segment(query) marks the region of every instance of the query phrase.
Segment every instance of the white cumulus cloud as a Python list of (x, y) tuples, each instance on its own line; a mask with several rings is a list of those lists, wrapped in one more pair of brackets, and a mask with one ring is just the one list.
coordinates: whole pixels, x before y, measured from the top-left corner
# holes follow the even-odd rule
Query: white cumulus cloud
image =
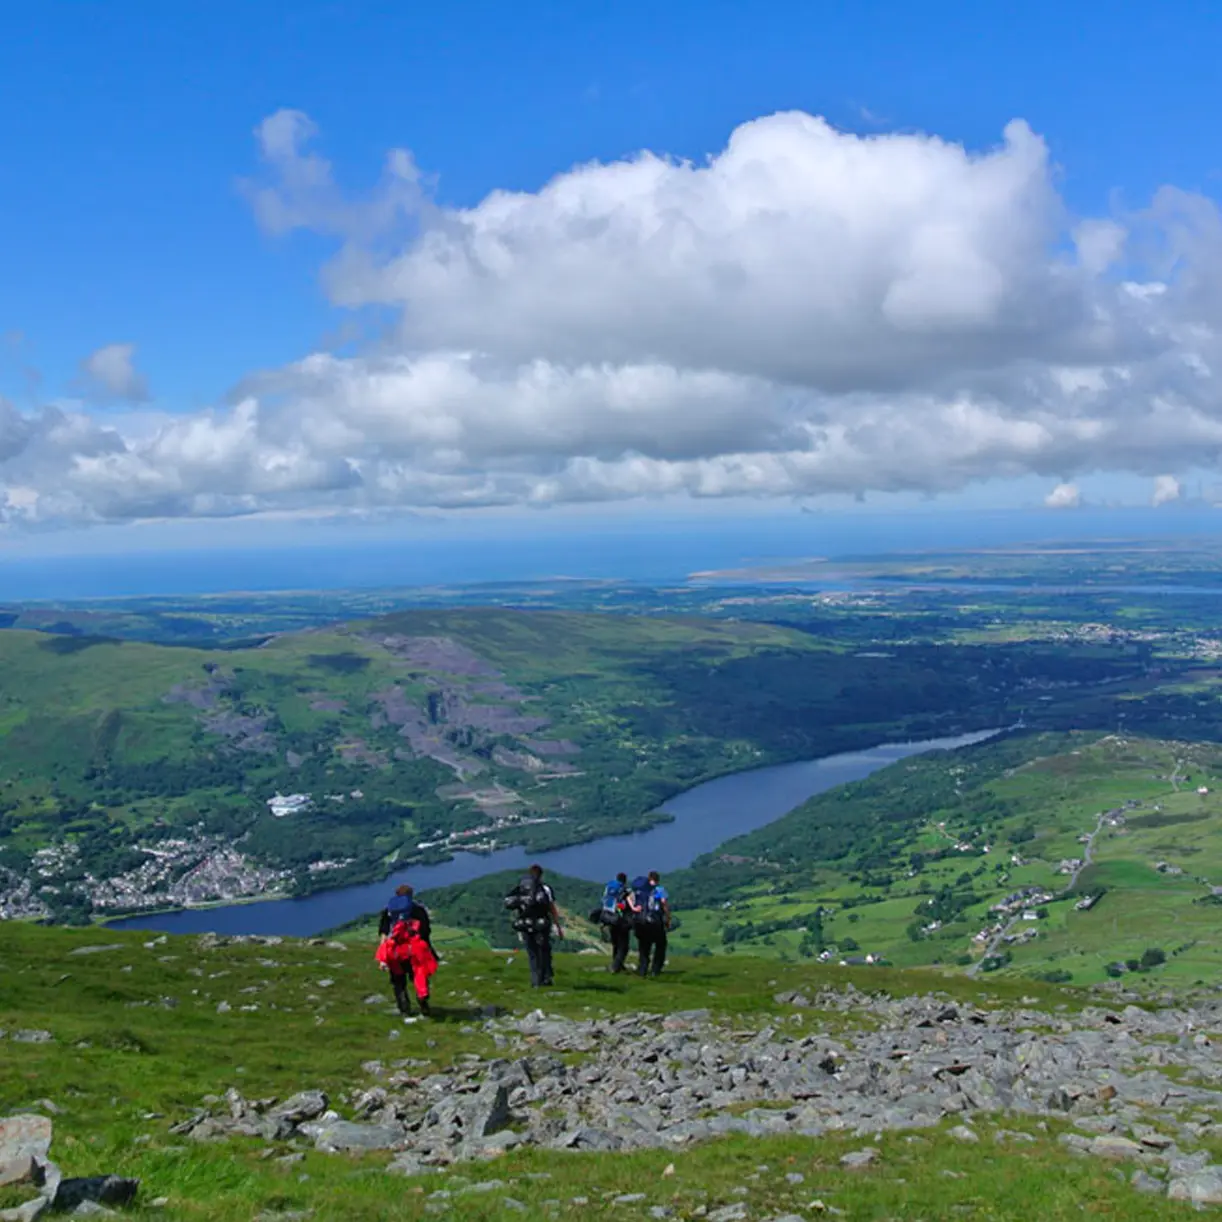
[[(741, 124), (713, 156), (690, 162), (651, 152), (565, 169), (535, 191), (495, 191), (469, 208), (442, 207), (408, 151), (392, 150), (378, 184), (357, 196), (341, 187), (306, 114), (280, 110), (256, 129), (259, 174), (241, 184), (259, 225), (274, 234), (309, 228), (336, 242), (322, 281), (337, 304), (393, 310), (394, 328), (375, 348), (351, 357), (318, 353), (246, 377), (229, 404), (184, 415), (111, 411), (104, 422), (56, 408), (28, 414), (0, 404), (0, 521), (49, 522), (287, 511), (547, 504), (667, 495), (789, 497), (900, 491), (939, 495), (986, 480), (1034, 475), (1058, 484), (1047, 503), (1064, 508), (1080, 503), (1075, 480), (1096, 472), (1162, 473), (1217, 464), (1222, 456), (1222, 357), (1216, 321), (1222, 314), (1222, 220), (1213, 201), (1168, 187), (1133, 216), (1073, 217), (1058, 196), (1044, 141), (1021, 122), (1010, 123), (994, 147), (976, 151), (924, 134), (849, 135), (806, 113), (780, 113)], [(99, 396), (135, 400), (147, 393), (127, 344), (91, 355), (83, 371)]]
[(1081, 506), (1082, 500), (1079, 488), (1071, 483), (1060, 483), (1047, 495), (1044, 502), (1047, 507), (1053, 509), (1076, 509)]
[(148, 399), (148, 387), (145, 379), (134, 364), (135, 344), (116, 343), (101, 347), (90, 354), (80, 363), (81, 387), (86, 396), (94, 400), (138, 402)]
[(1181, 483), (1174, 475), (1159, 475), (1155, 479), (1151, 502), (1154, 507), (1180, 500), (1183, 494), (1183, 489)]

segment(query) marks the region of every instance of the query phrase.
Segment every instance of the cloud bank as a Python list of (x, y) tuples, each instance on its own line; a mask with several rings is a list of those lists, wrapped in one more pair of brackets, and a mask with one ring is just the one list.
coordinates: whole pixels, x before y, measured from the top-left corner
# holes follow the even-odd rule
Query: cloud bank
[[(392, 150), (379, 185), (362, 198), (346, 194), (313, 144), (318, 132), (305, 114), (282, 110), (256, 129), (260, 176), (242, 184), (257, 223), (274, 235), (304, 228), (331, 236), (338, 249), (320, 275), (336, 304), (394, 310), (393, 336), (362, 356), (311, 353), (290, 366), (251, 374), (227, 405), (187, 415), (17, 409), (0, 403), (0, 518), (9, 522), (98, 521), (304, 509), (543, 505), (664, 495), (789, 497), (903, 491), (942, 494), (995, 478), (1037, 475), (1059, 483), (1048, 504), (1077, 504), (1075, 478), (1118, 470), (1173, 481), (1167, 472), (1217, 463), (1222, 447), (1219, 339), (1214, 325), (1222, 305), (1222, 218), (1212, 201), (1166, 186), (1140, 214), (1075, 218), (1057, 195), (1045, 143), (1022, 122), (1010, 123), (996, 147), (975, 152), (924, 134), (849, 135), (806, 113), (779, 113), (740, 125), (720, 152), (697, 164), (645, 152), (621, 161), (574, 166), (533, 192), (495, 191), (471, 208), (440, 207), (408, 151)], [(130, 346), (115, 345), (90, 356), (84, 372), (114, 400), (143, 397)]]

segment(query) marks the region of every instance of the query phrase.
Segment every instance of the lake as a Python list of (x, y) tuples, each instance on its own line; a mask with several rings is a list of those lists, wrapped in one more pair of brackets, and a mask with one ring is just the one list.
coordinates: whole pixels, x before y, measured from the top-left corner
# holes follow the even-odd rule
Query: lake
[(730, 774), (684, 791), (660, 807), (672, 819), (640, 832), (606, 837), (546, 853), (531, 854), (517, 846), (485, 854), (459, 853), (447, 862), (405, 868), (376, 883), (347, 886), (298, 898), (243, 903), (120, 919), (110, 923), (113, 928), (141, 929), (180, 934), (202, 933), (310, 936), (380, 910), (397, 884), (409, 881), (418, 893), (538, 861), (547, 870), (601, 883), (623, 869), (631, 876), (655, 869), (664, 873), (689, 866), (695, 859), (731, 839), (779, 819), (812, 796), (862, 778), (898, 760), (939, 749), (952, 749), (982, 741), (999, 732), (989, 730), (952, 737), (883, 745), (859, 751)]

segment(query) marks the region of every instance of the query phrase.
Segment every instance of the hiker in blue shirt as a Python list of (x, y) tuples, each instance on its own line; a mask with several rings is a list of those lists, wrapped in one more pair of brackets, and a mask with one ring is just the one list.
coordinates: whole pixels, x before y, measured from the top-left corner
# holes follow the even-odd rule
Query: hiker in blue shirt
[(601, 922), (607, 927), (612, 949), (612, 959), (608, 970), (613, 973), (623, 972), (630, 949), (631, 937), (633, 924), (627, 875), (621, 872), (605, 886), (600, 915)]
[(648, 975), (659, 976), (664, 964), (667, 950), (667, 934), (671, 924), (671, 916), (668, 893), (662, 885), (657, 871), (651, 871), (647, 877), (635, 879), (629, 904), (633, 917), (639, 950), (638, 975), (643, 977)]

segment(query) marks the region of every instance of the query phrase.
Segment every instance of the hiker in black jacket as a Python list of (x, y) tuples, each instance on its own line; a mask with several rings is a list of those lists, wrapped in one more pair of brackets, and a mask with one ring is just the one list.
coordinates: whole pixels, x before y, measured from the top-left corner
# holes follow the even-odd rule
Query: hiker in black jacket
[(532, 987), (550, 987), (553, 983), (551, 934), (553, 925), (559, 938), (564, 936), (553, 890), (542, 881), (543, 869), (535, 863), (505, 900), (506, 907), (515, 913), (513, 925), (527, 949)]

